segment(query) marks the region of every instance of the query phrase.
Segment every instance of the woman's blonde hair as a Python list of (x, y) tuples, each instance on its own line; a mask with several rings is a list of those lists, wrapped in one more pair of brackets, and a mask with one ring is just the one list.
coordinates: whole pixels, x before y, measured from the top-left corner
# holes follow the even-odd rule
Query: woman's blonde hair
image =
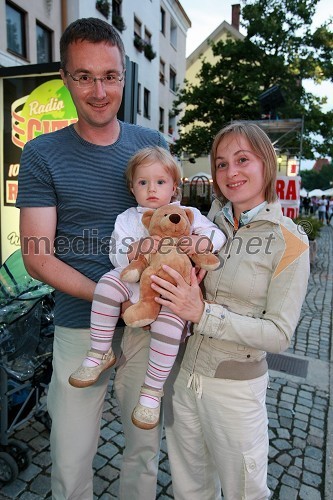
[(258, 125), (249, 122), (235, 121), (222, 128), (216, 135), (212, 145), (210, 158), (211, 162), (211, 171), (215, 195), (225, 203), (229, 200), (222, 194), (221, 190), (216, 181), (216, 163), (217, 149), (222, 139), (231, 135), (242, 136), (248, 141), (254, 153), (263, 161), (264, 167), (265, 200), (270, 203), (277, 199), (276, 188), (277, 164), (277, 158), (275, 150), (271, 141), (267, 135)]
[(159, 146), (149, 146), (140, 150), (130, 158), (125, 173), (126, 180), (128, 189), (131, 190), (133, 184), (133, 180), (137, 167), (144, 165), (149, 165), (155, 162), (161, 163), (167, 172), (167, 173), (171, 175), (176, 186), (177, 186), (174, 194), (170, 202), (176, 201), (180, 201), (182, 196), (182, 192), (179, 186), (181, 183), (181, 173), (176, 161), (169, 151)]

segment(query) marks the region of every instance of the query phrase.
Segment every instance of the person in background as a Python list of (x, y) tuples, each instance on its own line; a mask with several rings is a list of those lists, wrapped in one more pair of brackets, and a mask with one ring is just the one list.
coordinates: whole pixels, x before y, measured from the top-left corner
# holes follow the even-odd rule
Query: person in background
[(304, 199), (301, 195), (300, 197), (300, 202), (299, 211), (299, 215), (302, 215), (304, 206)]
[(164, 268), (175, 281), (176, 286), (153, 275), (151, 287), (162, 296), (155, 299), (159, 304), (168, 306), (174, 314), (194, 324), (194, 332), (187, 342), (184, 357), (173, 385), (166, 390), (165, 419), (168, 452), (172, 476), (174, 497), (178, 500), (216, 500), (221, 498), (221, 486), (225, 500), (267, 500), (271, 494), (267, 486), (268, 442), (268, 421), (265, 403), (268, 378), (266, 352), (279, 353), (288, 348), (297, 324), (306, 292), (309, 273), (309, 248), (307, 236), (290, 218), (284, 217), (275, 190), (277, 163), (274, 147), (268, 137), (257, 125), (246, 122), (233, 122), (218, 132), (211, 148), (211, 166), (214, 189), (216, 196), (208, 216), (229, 238), (219, 255), (225, 264), (218, 270), (208, 272), (204, 280), (204, 294), (198, 284), (203, 275), (192, 273), (191, 285), (186, 284), (180, 275), (168, 266)]
[(327, 224), (330, 225), (331, 220), (333, 216), (333, 197), (331, 196), (329, 196), (328, 199), (328, 219)]
[(329, 225), (330, 217), (329, 210), (330, 212), (330, 198), (329, 196), (325, 196), (326, 203), (325, 210), (326, 208), (325, 216), (326, 224)]
[(322, 195), (320, 199), (318, 201), (318, 217), (319, 221), (324, 222), (324, 220), (326, 217), (326, 211), (328, 203), (325, 195)]
[[(124, 179), (124, 172), (130, 157), (145, 146), (168, 147), (161, 134), (153, 130), (122, 122), (117, 117), (123, 95), (125, 76), (125, 55), (123, 43), (117, 32), (109, 23), (93, 18), (83, 18), (75, 21), (66, 28), (60, 40), (61, 76), (75, 104), (79, 120), (74, 124), (52, 133), (41, 135), (26, 144), (21, 159), (17, 205), (20, 209), (21, 244), (25, 265), (30, 275), (55, 287), (55, 330), (53, 360), (53, 372), (48, 393), (48, 408), (51, 418), (52, 498), (56, 500), (93, 500), (93, 473), (92, 464), (97, 448), (104, 400), (111, 372), (106, 371), (96, 384), (83, 391), (71, 387), (67, 379), (82, 360), (90, 346), (90, 320), (91, 304), (97, 280), (110, 269), (109, 254), (109, 240), (118, 214), (134, 205), (134, 200), (128, 193)], [(115, 389), (121, 412), (125, 441), (118, 499), (155, 500), (162, 424), (147, 432), (132, 425), (131, 416), (147, 367), (150, 335), (142, 329), (132, 330), (126, 327), (115, 380)], [(118, 328), (118, 338), (124, 329)]]
[(310, 203), (310, 199), (308, 195), (307, 196), (303, 198), (303, 203), (304, 213), (306, 216), (309, 215)]

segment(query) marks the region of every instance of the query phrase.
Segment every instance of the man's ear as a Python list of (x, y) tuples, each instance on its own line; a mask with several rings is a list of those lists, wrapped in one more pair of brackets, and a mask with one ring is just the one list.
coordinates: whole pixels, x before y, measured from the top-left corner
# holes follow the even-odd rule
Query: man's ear
[(194, 219), (194, 215), (192, 210), (190, 209), (185, 209), (185, 211), (189, 220), (191, 225), (193, 224)]
[(148, 230), (150, 223), (151, 219), (155, 211), (153, 210), (149, 210), (145, 212), (144, 213), (142, 217), (142, 223)]
[(63, 69), (60, 69), (59, 72), (62, 79), (65, 87), (67, 87), (67, 78), (65, 73)]

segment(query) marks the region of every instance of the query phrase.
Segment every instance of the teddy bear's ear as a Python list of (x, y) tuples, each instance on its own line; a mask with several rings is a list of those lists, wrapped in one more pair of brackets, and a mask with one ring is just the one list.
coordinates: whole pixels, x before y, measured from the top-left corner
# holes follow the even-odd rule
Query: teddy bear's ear
[(193, 224), (194, 219), (194, 215), (192, 210), (190, 209), (185, 209), (186, 214), (189, 220), (191, 225)]
[(150, 222), (152, 217), (154, 213), (154, 210), (147, 210), (149, 211), (145, 211), (142, 217), (142, 223), (148, 230)]

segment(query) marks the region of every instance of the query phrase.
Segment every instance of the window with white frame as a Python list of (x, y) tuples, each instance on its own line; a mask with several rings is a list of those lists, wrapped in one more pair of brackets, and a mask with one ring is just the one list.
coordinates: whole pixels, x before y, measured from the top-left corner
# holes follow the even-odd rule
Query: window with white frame
[(52, 34), (50, 30), (38, 23), (37, 22), (36, 29), (36, 34), (37, 56), (37, 63), (45, 63), (52, 62)]
[(141, 85), (142, 84), (138, 83), (137, 101), (137, 113), (141, 115), (142, 111), (142, 104), (141, 89)]
[(159, 131), (163, 133), (164, 133), (164, 121), (165, 113), (164, 108), (160, 107), (159, 110)]
[(146, 88), (144, 88), (144, 114), (143, 112), (144, 117), (150, 119), (150, 91)]
[(145, 43), (150, 45), (152, 44), (151, 42), (152, 36), (150, 32), (145, 28), (145, 30), (144, 39)]
[(134, 17), (134, 45), (139, 52), (142, 52), (144, 48), (144, 42), (142, 38), (142, 23), (136, 18), (138, 17)]
[(174, 48), (177, 48), (177, 25), (175, 21), (171, 17), (170, 22), (170, 42)]
[(134, 19), (134, 35), (135, 35), (140, 38), (142, 37), (142, 24), (135, 16)]
[(166, 14), (165, 10), (161, 7), (160, 12), (160, 30), (163, 35), (165, 35), (165, 30), (166, 18)]
[(175, 117), (169, 114), (168, 132), (169, 135), (172, 136), (173, 136), (175, 128), (176, 123), (175, 118)]
[(176, 71), (172, 68), (170, 66), (169, 79), (169, 88), (174, 92), (176, 92), (176, 80), (177, 76)]
[(159, 78), (159, 79), (162, 84), (164, 85), (165, 83), (165, 63), (161, 58), (160, 60)]
[(26, 41), (25, 12), (19, 9), (10, 3), (6, 3), (6, 18), (7, 40), (7, 49), (11, 52), (22, 57), (27, 58)]
[(121, 6), (122, 0), (112, 0), (112, 15), (115, 16), (120, 16), (122, 15), (121, 10)]

